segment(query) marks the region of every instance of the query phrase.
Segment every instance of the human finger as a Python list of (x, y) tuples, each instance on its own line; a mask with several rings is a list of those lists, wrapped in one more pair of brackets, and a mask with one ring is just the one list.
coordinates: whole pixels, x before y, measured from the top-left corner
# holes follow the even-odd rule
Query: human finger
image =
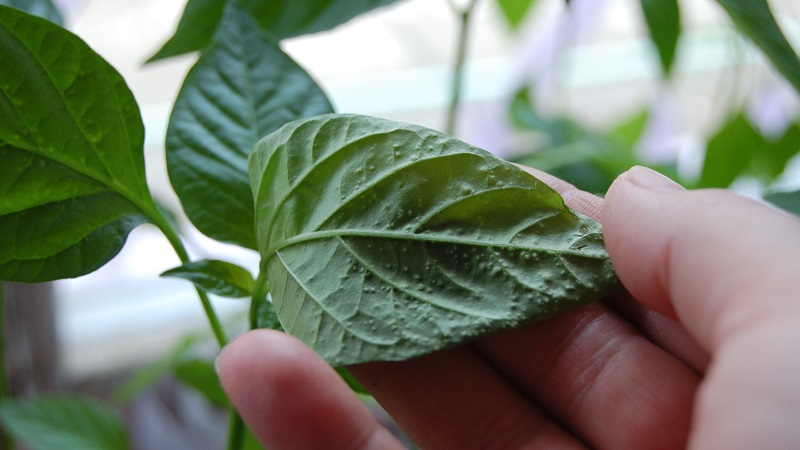
[(270, 330), (256, 330), (245, 334), (226, 346), (217, 359), (220, 380), (231, 401), (260, 442), (270, 449), (349, 449), (378, 450), (403, 448), (386, 429), (381, 426), (335, 372), (311, 350), (299, 341), (287, 334)]
[(800, 220), (730, 192), (715, 190), (688, 192), (662, 176), (643, 168), (635, 168), (617, 179), (607, 195), (603, 218), (608, 249), (619, 276), (630, 292), (645, 305), (678, 318), (711, 355), (711, 363), (699, 391), (694, 412), (694, 428), (689, 444), (702, 448), (793, 448), (800, 445), (800, 430), (795, 424), (800, 413), (800, 389), (797, 384), (800, 373), (800, 360), (795, 349), (800, 343), (800, 304), (797, 300), (800, 279), (796, 272), (796, 262), (800, 253)]

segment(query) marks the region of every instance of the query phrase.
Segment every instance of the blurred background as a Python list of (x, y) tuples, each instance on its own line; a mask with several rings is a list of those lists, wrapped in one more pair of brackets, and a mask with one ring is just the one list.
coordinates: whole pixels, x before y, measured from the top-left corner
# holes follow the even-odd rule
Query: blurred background
[[(670, 77), (665, 77), (637, 0), (573, 0), (568, 9), (563, 0), (537, 0), (518, 25), (511, 26), (495, 0), (479, 0), (471, 17), (461, 105), (453, 133), (462, 140), (505, 157), (549, 171), (600, 196), (616, 175), (634, 164), (648, 164), (691, 187), (724, 185), (755, 197), (800, 186), (800, 163), (793, 156), (800, 147), (800, 135), (789, 134), (798, 121), (798, 95), (785, 80), (774, 73), (759, 51), (735, 31), (721, 7), (713, 1), (681, 1), (681, 35)], [(138, 400), (128, 414), (153, 435), (138, 438), (140, 448), (221, 448), (225, 422), (198, 397), (149, 384), (164, 375), (164, 361), (186, 349), (210, 359), (216, 352), (204, 314), (189, 282), (158, 278), (158, 274), (180, 263), (159, 231), (144, 225), (133, 231), (123, 251), (110, 263), (90, 275), (40, 288), (52, 293), (52, 313), (35, 313), (55, 333), (24, 338), (19, 345), (46, 347), (47, 357), (18, 362), (17, 374), (50, 373), (40, 384), (43, 389), (71, 389), (109, 397), (124, 385)], [(452, 11), (466, 1), (404, 0), (359, 17), (333, 30), (283, 41), (281, 47), (310, 73), (328, 94), (338, 112), (368, 114), (445, 130), (458, 33), (458, 16)], [(185, 0), (58, 0), (66, 25), (123, 74), (140, 105), (146, 128), (146, 159), (150, 186), (159, 201), (177, 213), (181, 207), (167, 180), (163, 146), (170, 109), (196, 54), (143, 64), (173, 33), (185, 5)], [(742, 128), (748, 126), (769, 143), (780, 141), (791, 153), (775, 167), (737, 170), (704, 163), (708, 147), (736, 143)], [(216, 258), (236, 262), (257, 272), (257, 254), (211, 241), (187, 226), (187, 245), (193, 258)], [(800, 4), (790, 0), (769, 1), (782, 30), (797, 49), (800, 38)], [(249, 304), (246, 300), (213, 299), (215, 307), (233, 329), (245, 330)], [(131, 375), (143, 372), (134, 384), (125, 384)], [(28, 285), (18, 296), (33, 296)]]

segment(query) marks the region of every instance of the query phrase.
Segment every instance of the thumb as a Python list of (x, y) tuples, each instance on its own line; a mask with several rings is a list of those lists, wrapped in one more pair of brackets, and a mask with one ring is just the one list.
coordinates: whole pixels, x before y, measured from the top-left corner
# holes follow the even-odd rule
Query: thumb
[(727, 191), (715, 190), (687, 191), (668, 179), (648, 169), (636, 166), (616, 180), (607, 193), (602, 216), (606, 245), (618, 275), (631, 294), (646, 306), (678, 319), (706, 350), (712, 352), (732, 334), (765, 321), (789, 316), (800, 317), (800, 303), (796, 300), (800, 287), (797, 266), (800, 255), (800, 220), (762, 204)]

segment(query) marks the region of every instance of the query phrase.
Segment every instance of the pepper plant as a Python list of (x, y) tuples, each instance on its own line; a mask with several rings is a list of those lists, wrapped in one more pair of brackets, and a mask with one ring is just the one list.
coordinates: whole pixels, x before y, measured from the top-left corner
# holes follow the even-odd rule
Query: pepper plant
[[(163, 215), (151, 196), (144, 168), (144, 129), (138, 107), (120, 74), (76, 36), (47, 20), (22, 12), (13, 6), (53, 18), (48, 0), (0, 4), (0, 274), (1, 280), (33, 283), (82, 276), (102, 266), (119, 252), (131, 230), (147, 222), (159, 228), (183, 263), (163, 275), (191, 280), (220, 347), (230, 339), (209, 301), (208, 294), (251, 298), (251, 327), (283, 328), (308, 344), (335, 367), (372, 360), (402, 360), (462, 343), (479, 335), (542, 319), (608, 295), (620, 289), (604, 247), (600, 224), (568, 209), (556, 192), (516, 166), (442, 132), (372, 117), (335, 113), (322, 88), (278, 46), (280, 39), (326, 30), (394, 0), (309, 0), (302, 2), (254, 0), (189, 0), (174, 36), (152, 57), (152, 61), (199, 50), (200, 56), (187, 75), (170, 116), (165, 145), (169, 179), (191, 224), (210, 238), (260, 252), (261, 263), (256, 276), (230, 262), (190, 259), (178, 232)], [(0, 415), (9, 430), (36, 448), (125, 448), (124, 430), (103, 408), (86, 400), (71, 398), (2, 403)], [(800, 65), (764, 1), (718, 0), (721, 5), (795, 86), (800, 88)], [(660, 58), (665, 78), (669, 76), (680, 32), (676, 0), (642, 0), (641, 5)], [(468, 23), (474, 0), (462, 7), (453, 5), (462, 21), (449, 125), (457, 112)], [(533, 1), (497, 0), (512, 26), (518, 24)], [(246, 446), (241, 420), (232, 412), (229, 448)], [(82, 427), (70, 426), (69, 418), (82, 417)], [(536, 122), (549, 131), (554, 124)]]

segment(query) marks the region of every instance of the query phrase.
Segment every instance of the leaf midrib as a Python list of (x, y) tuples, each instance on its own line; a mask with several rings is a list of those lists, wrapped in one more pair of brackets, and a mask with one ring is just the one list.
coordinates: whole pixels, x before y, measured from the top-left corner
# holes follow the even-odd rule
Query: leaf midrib
[(312, 241), (348, 237), (363, 237), (381, 239), (399, 240), (425, 243), (448, 244), (497, 249), (518, 250), (529, 250), (551, 254), (576, 256), (594, 259), (603, 259), (603, 255), (596, 255), (574, 250), (553, 248), (524, 246), (511, 243), (481, 241), (438, 234), (421, 234), (396, 230), (370, 230), (341, 228), (332, 230), (314, 231), (300, 234), (284, 240), (269, 248), (264, 253), (264, 259), (270, 259), (283, 249), (295, 245)]

